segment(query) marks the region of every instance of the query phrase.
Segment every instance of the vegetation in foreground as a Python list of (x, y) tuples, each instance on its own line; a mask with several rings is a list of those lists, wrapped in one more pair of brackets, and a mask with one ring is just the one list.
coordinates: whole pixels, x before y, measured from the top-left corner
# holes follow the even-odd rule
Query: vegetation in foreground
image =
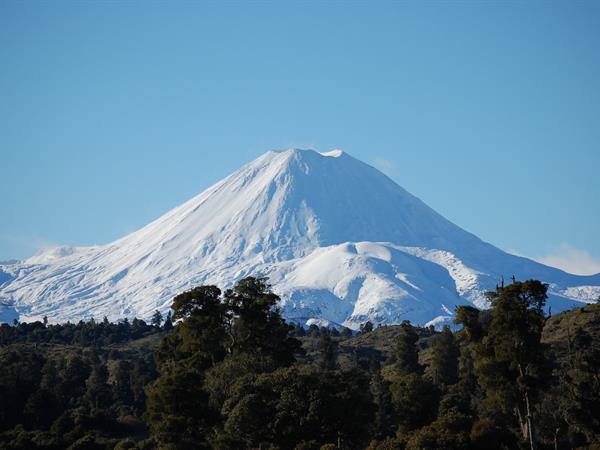
[(600, 304), (545, 318), (546, 286), (537, 281), (514, 282), (489, 294), (493, 306), (487, 312), (464, 306), (455, 311), (459, 332), (416, 328), (409, 323), (375, 329), (367, 322), (357, 337), (346, 331), (288, 326), (276, 309), (278, 300), (264, 279), (246, 278), (225, 293), (213, 286), (201, 286), (174, 298), (172, 321), (155, 314), (150, 325), (138, 319), (114, 324), (107, 321), (60, 325), (34, 324), (0, 325), (0, 449), (238, 449), (251, 448), (276, 449), (547, 449), (600, 448)]

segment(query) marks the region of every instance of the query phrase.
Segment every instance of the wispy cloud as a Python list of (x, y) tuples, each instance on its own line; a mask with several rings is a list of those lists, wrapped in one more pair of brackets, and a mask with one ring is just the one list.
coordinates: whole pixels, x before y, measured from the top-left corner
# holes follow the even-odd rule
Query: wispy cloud
[(57, 243), (48, 241), (37, 236), (31, 236), (0, 233), (0, 247), (5, 247), (7, 251), (15, 251), (17, 254), (6, 255), (6, 259), (12, 259), (13, 257), (20, 258), (26, 258), (40, 252), (41, 250), (45, 250), (59, 246)]
[(562, 243), (551, 250), (547, 256), (528, 256), (514, 250), (509, 250), (510, 253), (520, 256), (526, 256), (543, 264), (561, 269), (572, 274), (583, 275), (592, 275), (600, 273), (600, 259), (593, 256), (587, 250), (578, 248), (566, 243)]
[(393, 162), (387, 159), (379, 157), (375, 157), (373, 161), (373, 165), (379, 170), (385, 174), (389, 176), (391, 176), (394, 170), (394, 166)]

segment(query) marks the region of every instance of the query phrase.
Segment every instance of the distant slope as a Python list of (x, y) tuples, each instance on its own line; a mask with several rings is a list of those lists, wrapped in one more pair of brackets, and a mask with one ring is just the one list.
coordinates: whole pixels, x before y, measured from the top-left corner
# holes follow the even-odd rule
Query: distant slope
[(542, 338), (543, 342), (552, 346), (559, 358), (565, 358), (568, 354), (568, 343), (575, 335), (576, 331), (580, 328), (586, 331), (596, 342), (600, 342), (600, 303), (596, 303), (554, 315), (548, 319), (544, 328)]
[[(600, 303), (597, 303), (554, 314), (548, 318), (544, 327), (542, 337), (542, 342), (550, 347), (551, 359), (559, 363), (568, 357), (568, 342), (575, 334), (578, 329), (586, 331), (595, 342), (600, 342)], [(376, 328), (370, 333), (359, 334), (349, 338), (334, 338), (338, 343), (338, 363), (343, 367), (348, 367), (359, 362), (368, 363), (368, 359), (374, 358), (385, 364), (392, 358), (401, 329), (400, 325), (390, 325)], [(436, 335), (426, 328), (416, 328), (419, 338), (417, 345), (419, 349), (419, 359), (422, 365), (428, 366), (431, 355), (432, 337)], [(319, 337), (306, 336), (301, 338), (309, 359), (317, 359), (319, 350)]]
[(376, 323), (396, 323), (406, 318), (418, 324), (439, 323), (449, 320), (456, 305), (467, 303), (486, 307), (483, 293), (496, 285), (501, 277), (536, 278), (548, 283), (554, 312), (596, 299), (600, 294), (600, 276), (577, 276), (504, 252), (451, 223), (376, 169), (339, 151), (320, 153), (295, 149), (282, 152), (268, 152), (145, 227), (115, 242), (95, 247), (63, 247), (49, 250), (22, 262), (1, 266), (0, 305), (26, 321), (47, 315), (53, 322), (105, 316), (115, 320), (126, 316), (148, 318), (156, 308), (166, 312), (174, 295), (195, 285), (210, 283), (229, 288), (238, 278), (252, 274), (269, 276), (276, 292), (283, 297), (282, 309), (288, 319), (304, 322), (314, 317), (354, 328), (368, 319)]

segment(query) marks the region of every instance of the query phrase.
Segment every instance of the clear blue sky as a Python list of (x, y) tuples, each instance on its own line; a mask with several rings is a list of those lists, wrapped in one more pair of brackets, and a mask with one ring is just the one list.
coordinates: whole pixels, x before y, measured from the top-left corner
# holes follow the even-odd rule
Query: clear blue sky
[(0, 259), (25, 258), (46, 244), (104, 244), (146, 224), (270, 148), (311, 147), (321, 150), (341, 148), (356, 157), (385, 169), (393, 179), (457, 224), (500, 247), (536, 257), (562, 257), (565, 252), (582, 255), (595, 265), (600, 257), (600, 2), (326, 2), (262, 3), (184, 2), (26, 2), (0, 1)]

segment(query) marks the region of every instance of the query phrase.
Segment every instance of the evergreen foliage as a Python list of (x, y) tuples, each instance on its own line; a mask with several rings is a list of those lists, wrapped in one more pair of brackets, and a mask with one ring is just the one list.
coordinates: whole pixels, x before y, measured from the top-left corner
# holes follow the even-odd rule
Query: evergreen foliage
[[(511, 283), (490, 293), (491, 307), (487, 312), (464, 306), (457, 309), (456, 322), (463, 327), (454, 333), (447, 327), (438, 332), (403, 322), (400, 326), (379, 328), (354, 336), (346, 331), (338, 335), (328, 329), (292, 327), (283, 320), (277, 307), (279, 300), (263, 278), (245, 278), (224, 293), (215, 286), (199, 286), (174, 298), (171, 316), (148, 325), (137, 318), (114, 324), (106, 320), (54, 325), (39, 322), (0, 326), (0, 449), (238, 449), (249, 448), (294, 449), (575, 449), (599, 448), (600, 439), (600, 304), (548, 318), (543, 314), (547, 287), (535, 280)], [(382, 336), (396, 336), (383, 342)]]
[(448, 326), (445, 326), (440, 334), (436, 335), (433, 341), (432, 352), (432, 356), (430, 364), (430, 372), (432, 376), (433, 383), (440, 387), (452, 385), (458, 381), (458, 368), (459, 348), (456, 342), (453, 334)]
[(319, 362), (322, 369), (325, 370), (331, 370), (335, 369), (336, 365), (336, 350), (337, 344), (332, 338), (330, 332), (326, 327), (321, 329), (319, 346), (320, 358)]
[(162, 324), (163, 320), (162, 314), (157, 310), (156, 310), (151, 319), (151, 323), (154, 327), (159, 328), (160, 328), (161, 324)]
[(406, 375), (421, 372), (422, 368), (419, 363), (417, 346), (418, 336), (413, 326), (407, 321), (403, 321), (400, 326), (401, 328), (401, 333), (397, 341), (394, 355), (396, 372), (400, 375)]
[(500, 287), (489, 295), (493, 305), (489, 330), (478, 347), (475, 368), (478, 381), (484, 391), (484, 408), (492, 417), (496, 417), (510, 427), (516, 417), (518, 427), (523, 439), (529, 442), (531, 449), (535, 447), (533, 404), (537, 395), (545, 385), (546, 365), (541, 337), (545, 319), (543, 309), (547, 295), (547, 286), (534, 279), (523, 282), (515, 282), (505, 287)]
[(373, 331), (374, 327), (372, 322), (370, 321), (368, 321), (360, 325), (360, 333), (369, 333)]

